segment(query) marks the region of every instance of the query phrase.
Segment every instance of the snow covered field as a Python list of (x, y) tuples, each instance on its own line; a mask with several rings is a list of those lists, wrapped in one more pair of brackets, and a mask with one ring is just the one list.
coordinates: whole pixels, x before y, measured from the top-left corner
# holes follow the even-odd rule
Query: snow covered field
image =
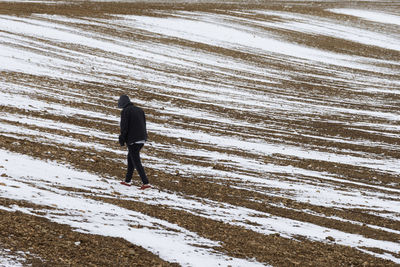
[[(144, 249), (166, 262), (187, 266), (340, 265), (400, 265), (400, 31), (400, 6), (395, 2), (346, 4), (322, 1), (317, 4), (293, 1), (268, 4), (240, 3), (225, 4), (211, 3), (163, 4), (58, 2), (55, 10), (52, 4), (0, 1), (0, 208), (3, 212), (42, 217), (53, 223), (70, 226), (78, 233), (119, 238)], [(146, 111), (150, 139), (143, 152), (143, 163), (155, 188), (144, 192), (118, 185), (124, 174), (126, 151), (118, 146), (119, 112), (115, 103), (123, 92)], [(38, 259), (57, 262), (59, 257), (46, 256), (33, 246), (21, 253), (11, 241), (14, 237), (3, 237), (0, 247), (0, 264), (11, 265), (30, 253)]]

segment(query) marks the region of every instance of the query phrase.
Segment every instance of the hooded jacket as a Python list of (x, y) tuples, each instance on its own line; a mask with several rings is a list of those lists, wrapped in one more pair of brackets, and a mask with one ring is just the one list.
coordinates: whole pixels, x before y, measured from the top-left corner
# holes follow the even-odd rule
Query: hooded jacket
[(120, 127), (121, 133), (120, 131), (119, 141), (122, 147), (125, 143), (129, 145), (138, 141), (147, 140), (147, 134), (145, 113), (141, 108), (134, 105), (130, 101), (128, 96), (124, 95), (120, 97), (118, 103), (118, 107), (122, 109), (121, 114)]

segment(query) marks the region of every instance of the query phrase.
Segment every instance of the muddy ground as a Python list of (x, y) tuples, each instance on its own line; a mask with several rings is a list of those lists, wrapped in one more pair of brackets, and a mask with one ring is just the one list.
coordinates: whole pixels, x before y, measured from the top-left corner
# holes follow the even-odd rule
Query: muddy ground
[[(117, 78), (128, 82), (124, 84), (112, 82), (115, 76), (106, 81), (77, 81), (15, 71), (2, 70), (0, 79), (3, 83), (40, 88), (41, 92), (27, 90), (18, 94), (50, 104), (59, 104), (69, 108), (102, 113), (104, 117), (96, 118), (82, 115), (64, 116), (45, 109), (31, 110), (11, 105), (0, 105), (1, 123), (47, 134), (52, 134), (86, 143), (95, 143), (121, 151), (117, 144), (118, 123), (108, 117), (118, 118), (115, 100), (120, 94), (127, 92), (144, 108), (149, 122), (175, 128), (211, 133), (218, 136), (259, 139), (269, 143), (298, 146), (306, 150), (340, 154), (350, 156), (368, 155), (370, 159), (395, 161), (400, 159), (400, 141), (398, 129), (374, 129), (368, 124), (356, 126), (351, 124), (362, 122), (400, 126), (399, 120), (389, 121), (383, 118), (371, 118), (368, 113), (350, 114), (338, 112), (314, 112), (299, 114), (294, 110), (260, 110), (252, 112), (237, 108), (234, 104), (223, 107), (207, 101), (192, 101), (190, 93), (178, 86), (168, 94), (151, 89), (164, 86), (163, 82), (122, 74)], [(400, 193), (394, 191), (387, 197), (385, 188), (400, 190), (398, 173), (344, 162), (298, 157), (278, 152), (270, 154), (257, 153), (209, 144), (184, 136), (179, 138), (150, 129), (149, 134), (150, 143), (145, 146), (143, 162), (151, 182), (156, 188), (191, 198), (201, 198), (243, 207), (374, 239), (398, 243), (400, 239), (400, 224), (396, 219), (363, 209), (318, 205), (297, 200), (275, 188), (259, 188), (253, 184), (234, 179), (218, 177), (205, 173), (200, 177), (189, 170), (180, 170), (179, 165), (211, 167), (215, 170), (237, 173), (288, 182), (293, 178), (286, 172), (267, 173), (240, 169), (240, 164), (233, 165), (220, 161), (212, 162), (201, 156), (183, 155), (172, 147), (223, 153), (264, 163), (329, 173), (348, 182), (332, 180), (328, 182), (309, 176), (303, 177), (305, 183), (339, 187), (348, 191), (368, 189), (372, 186), (390, 200), (399, 201)], [(176, 68), (142, 59), (126, 58), (120, 55), (62, 43), (53, 43), (57, 48), (107, 57), (160, 72), (253, 91), (255, 95), (289, 99), (293, 97), (305, 104), (317, 103), (331, 107), (364, 111), (400, 114), (399, 94), (343, 89), (353, 81), (331, 81), (324, 79), (332, 71), (348, 72), (355, 77), (368, 77), (400, 82), (398, 65), (384, 66), (393, 69), (393, 73), (377, 73), (334, 66), (330, 69), (320, 69), (267, 56), (176, 38), (150, 34), (144, 31), (116, 30), (101, 24), (92, 26), (65, 21), (65, 25), (75, 27), (83, 31), (102, 33), (107, 36), (137, 40), (162, 46), (173, 45), (189, 51), (201, 51), (279, 72), (292, 71), (298, 75), (283, 79), (277, 84), (260, 81), (261, 75), (243, 77), (232, 71), (227, 74), (203, 70)], [(209, 239), (222, 242), (219, 251), (232, 257), (256, 260), (267, 265), (282, 266), (396, 266), (394, 262), (369, 254), (358, 249), (336, 243), (334, 238), (319, 243), (301, 236), (290, 239), (277, 234), (265, 235), (251, 230), (171, 208), (121, 199), (115, 196), (104, 198), (93, 195), (94, 199), (146, 214), (178, 225)], [(0, 210), (0, 248), (27, 253), (22, 265), (43, 266), (167, 266), (178, 264), (164, 261), (157, 255), (121, 239), (77, 232), (68, 225), (58, 224), (39, 216)], [(105, 3), (64, 1), (60, 3), (34, 3), (0, 2), (0, 14), (24, 18), (34, 15), (56, 15), (97, 20), (109, 19), (114, 15), (141, 15), (162, 17), (175, 12), (205, 12), (221, 16), (238, 12), (239, 17), (246, 18), (245, 10), (259, 10), (282, 11), (333, 18), (342, 16), (325, 12), (329, 8), (362, 8), (400, 13), (400, 6), (395, 2), (328, 2), (240, 1), (228, 4), (223, 2), (170, 3)], [(0, 134), (0, 145), (2, 149), (44, 160), (51, 160), (93, 173), (110, 180), (121, 180), (124, 176), (124, 157), (111, 151), (99, 150), (92, 146), (80, 147), (37, 136), (31, 133), (10, 133), (3, 130)], [(400, 51), (364, 45), (332, 37), (318, 38), (312, 35), (267, 28), (270, 33), (282, 36), (288, 41), (337, 53), (399, 62)], [(32, 124), (7, 119), (12, 115), (25, 116), (94, 129), (100, 132), (115, 135), (115, 140)], [(208, 118), (188, 117), (183, 114), (167, 112), (169, 106), (190, 108), (245, 122), (247, 126), (230, 124)], [(40, 216), (40, 208), (27, 201), (19, 201), (0, 197), (0, 204), (4, 207), (18, 206), (34, 208)], [(172, 167), (156, 168), (154, 158), (171, 160), (177, 164)], [(360, 22), (348, 17), (349, 23), (357, 23), (364, 29), (377, 26), (372, 22)], [(398, 28), (389, 25), (381, 30), (389, 34), (398, 34)], [(164, 104), (157, 109), (145, 106), (152, 101)], [(81, 95), (82, 102), (74, 99), (75, 93)], [(135, 84), (135, 91), (130, 91), (129, 84)], [(135, 185), (139, 185), (139, 178), (134, 176)], [(55, 51), (39, 51), (47, 55)], [(391, 257), (400, 259), (399, 252)], [(375, 249), (375, 253), (388, 253)], [(50, 17), (42, 19), (52, 22)], [(38, 39), (34, 41), (52, 42)], [(54, 58), (62, 57), (55, 53)], [(11, 85), (7, 90), (12, 93)]]

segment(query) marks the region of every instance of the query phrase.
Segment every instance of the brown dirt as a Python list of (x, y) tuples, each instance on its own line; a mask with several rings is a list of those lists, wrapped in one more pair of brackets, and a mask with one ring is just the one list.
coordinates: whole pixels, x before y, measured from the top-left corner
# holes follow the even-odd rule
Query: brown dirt
[[(46, 219), (36, 216), (30, 215), (20, 212), (11, 212), (0, 210), (0, 229), (1, 233), (0, 238), (1, 248), (10, 250), (15, 253), (21, 251), (29, 253), (24, 264), (32, 264), (32, 266), (139, 266), (176, 266), (176, 264), (168, 263), (141, 247), (132, 244), (120, 238), (114, 238), (97, 235), (86, 234), (75, 231), (69, 226), (51, 222)], [(39, 212), (43, 207), (34, 205), (29, 203), (0, 198), (0, 204), (3, 206), (16, 205), (33, 209)], [(48, 209), (53, 207), (45, 207)]]
[[(2, 71), (0, 80), (20, 85), (36, 86), (43, 89), (43, 93), (25, 92), (30, 98), (118, 117), (119, 112), (108, 96), (117, 96), (126, 91), (132, 92), (132, 97), (143, 102), (157, 101), (166, 105), (198, 109), (252, 124), (256, 126), (243, 127), (221, 123), (205, 118), (195, 118), (166, 114), (163, 109), (144, 108), (150, 122), (167, 124), (171, 127), (211, 132), (215, 134), (245, 138), (256, 137), (270, 143), (298, 145), (306, 149), (328, 152), (339, 151), (348, 155), (368, 154), (377, 159), (400, 159), (400, 152), (389, 147), (400, 145), (399, 138), (381, 133), (396, 133), (396, 131), (367, 132), (369, 126), (349, 127), (350, 122), (371, 122), (367, 115), (323, 114), (302, 114), (277, 110), (267, 114), (241, 111), (234, 106), (224, 108), (213, 103), (192, 101), (187, 93), (174, 92), (168, 95), (153, 90), (152, 86), (165, 86), (161, 82), (147, 81), (148, 87), (138, 86), (134, 92), (129, 88), (111, 83), (78, 82), (14, 72)], [(205, 81), (237, 86), (244, 90), (251, 90), (256, 94), (282, 98), (293, 96), (306, 103), (322, 103), (329, 106), (374, 111), (400, 111), (400, 107), (390, 104), (400, 102), (399, 95), (343, 90), (348, 84), (302, 75), (330, 75), (330, 70), (321, 70), (254, 54), (172, 38), (150, 35), (144, 31), (118, 31), (107, 26), (72, 25), (77, 28), (104, 33), (110, 36), (135, 38), (144, 42), (174, 45), (192, 51), (201, 51), (278, 71), (289, 70), (298, 71), (299, 75), (275, 85), (251, 80), (260, 76), (241, 78), (232, 73), (225, 75), (160, 65), (155, 66), (151, 61), (132, 59), (79, 46), (45, 41), (60, 48), (112, 58), (137, 66), (165, 73), (170, 73)], [(334, 239), (326, 243), (310, 241), (300, 236), (293, 240), (276, 235), (265, 235), (167, 207), (117, 199), (95, 198), (177, 224), (202, 236), (222, 243), (221, 251), (233, 257), (254, 258), (261, 262), (278, 266), (391, 266), (395, 264), (348, 247), (335, 244)], [(0, 243), (2, 248), (32, 253), (25, 261), (36, 266), (165, 266), (174, 265), (163, 261), (156, 255), (121, 239), (80, 233), (68, 226), (54, 223), (43, 218), (18, 212), (14, 213), (0, 210)], [(257, 193), (251, 184), (241, 189), (241, 181), (226, 179), (217, 181), (211, 177), (201, 177), (147, 168), (151, 183), (159, 188), (190, 198), (198, 197), (248, 208), (287, 218), (306, 222), (379, 240), (398, 242), (400, 235), (370, 227), (369, 224), (400, 231), (398, 221), (375, 216), (363, 209), (323, 207), (293, 200), (287, 195), (280, 197)], [(228, 14), (232, 11), (258, 8), (311, 14), (323, 17), (334, 15), (323, 10), (329, 7), (352, 7), (352, 2), (321, 2), (316, 5), (310, 2), (258, 1), (238, 1), (234, 3), (211, 3), (201, 2), (180, 4), (154, 3), (94, 3), (77, 1), (51, 5), (36, 3), (0, 3), (0, 14), (22, 16), (34, 14), (54, 14), (72, 17), (108, 18), (110, 14), (132, 14), (161, 16), (159, 11), (200, 11)], [(244, 151), (225, 149), (183, 138), (178, 139), (150, 131), (150, 139), (154, 144), (227, 153), (271, 164), (296, 167), (314, 171), (324, 171), (346, 179), (349, 183), (328, 182), (330, 186), (342, 186), (348, 190), (369, 188), (350, 183), (354, 182), (400, 189), (397, 175), (375, 169), (347, 164), (338, 164), (322, 160), (308, 160), (277, 153), (263, 156)], [(7, 135), (0, 132), (0, 148), (46, 160), (53, 160), (112, 179), (119, 179), (124, 176), (124, 164), (118, 154), (87, 148), (78, 150), (72, 145), (61, 146), (54, 140), (43, 142), (31, 135)], [(334, 38), (323, 38), (291, 32), (287, 33), (272, 29), (265, 29), (273, 33), (282, 35), (287, 40), (336, 52), (390, 60), (400, 59), (399, 52), (366, 46)], [(106, 117), (95, 119), (83, 116), (60, 116), (48, 111), (34, 111), (0, 105), (0, 113), (16, 114), (86, 127), (117, 136), (119, 127), (116, 122)], [(8, 121), (5, 115), (0, 122), (88, 143), (91, 142), (118, 149), (117, 141), (55, 129)], [(182, 157), (168, 150), (160, 150), (150, 145), (145, 147), (145, 153), (150, 156), (198, 166), (209, 166), (207, 159), (193, 156)], [(396, 1), (377, 3), (359, 2), (358, 7), (400, 10)], [(33, 208), (40, 214), (41, 207), (27, 203), (0, 198), (0, 204), (4, 206), (14, 205)], [(384, 75), (351, 70), (354, 77), (365, 75), (399, 81), (400, 75)], [(230, 166), (224, 162), (215, 162), (213, 169), (256, 175)], [(85, 103), (65, 100), (77, 93), (82, 94), (89, 100)], [(265, 178), (285, 180), (288, 174), (263, 174)], [(328, 138), (364, 141), (356, 144), (332, 141)], [(119, 78), (127, 79), (134, 84), (140, 80), (136, 77), (128, 77), (121, 73)], [(307, 177), (308, 184), (320, 184), (325, 181)], [(272, 125), (269, 132), (260, 131), (257, 125)], [(360, 225), (329, 218), (333, 216), (361, 223)], [(355, 24), (354, 17), (335, 15)], [(365, 21), (360, 27), (367, 28), (376, 24)], [(384, 30), (391, 33), (397, 30), (389, 26)], [(332, 66), (333, 71), (351, 71), (337, 68)], [(77, 241), (81, 242), (80, 246), (70, 245)], [(369, 146), (370, 141), (381, 145)], [(266, 193), (275, 190), (262, 188)], [(393, 201), (400, 196), (394, 193)], [(77, 189), (62, 188), (73, 192)], [(301, 134), (291, 134), (295, 130)], [(374, 122), (389, 123), (383, 120)]]

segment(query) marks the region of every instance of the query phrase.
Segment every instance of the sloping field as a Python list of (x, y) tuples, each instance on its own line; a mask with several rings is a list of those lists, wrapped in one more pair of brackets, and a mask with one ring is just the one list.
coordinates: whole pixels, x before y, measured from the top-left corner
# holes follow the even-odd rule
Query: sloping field
[[(165, 3), (50, 1), (0, 1), (0, 265), (11, 266), (291, 266), (394, 266), (400, 263), (400, 3), (396, 1), (330, 1), (200, 2), (190, 3), (177, 1)], [(120, 186), (125, 174), (126, 150), (118, 145), (120, 111), (116, 106), (120, 94), (128, 94), (135, 104), (143, 108), (147, 116), (149, 140), (143, 151), (143, 164), (154, 188), (146, 191)]]

